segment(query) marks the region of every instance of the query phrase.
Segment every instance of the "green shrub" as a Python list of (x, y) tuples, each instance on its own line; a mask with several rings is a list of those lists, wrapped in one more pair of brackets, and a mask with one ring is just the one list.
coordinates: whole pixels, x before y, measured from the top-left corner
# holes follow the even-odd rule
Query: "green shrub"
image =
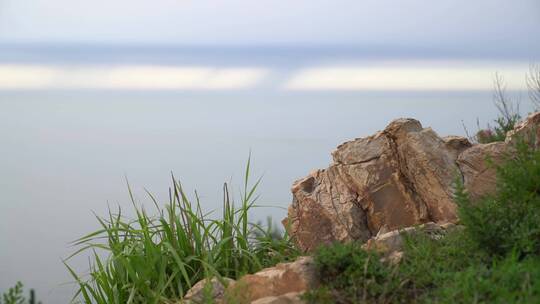
[(540, 259), (537, 257), (532, 257), (520, 260), (515, 256), (511, 255), (503, 259), (496, 259), (490, 264), (478, 263), (469, 265), (466, 269), (458, 272), (450, 273), (448, 278), (444, 283), (439, 285), (425, 302), (432, 303), (521, 303), (540, 303)]
[(356, 244), (343, 245), (337, 244), (316, 251), (315, 256), (316, 267), (321, 279), (321, 286), (306, 293), (303, 298), (309, 303), (476, 303), (538, 303), (540, 298), (540, 258), (534, 255), (520, 260), (515, 254), (504, 257), (491, 257), (478, 249), (474, 241), (462, 230), (457, 230), (436, 241), (427, 235), (421, 234), (405, 237), (404, 255), (399, 265), (392, 265), (386, 262), (381, 262), (375, 253), (365, 251)]
[(466, 230), (472, 239), (476, 241), (478, 246), (491, 254), (504, 255), (514, 252), (520, 256), (540, 253), (540, 152), (533, 149), (522, 141), (517, 144), (514, 152), (507, 155), (504, 163), (498, 165), (491, 163), (496, 169), (497, 175), (497, 189), (495, 194), (473, 202), (466, 193), (462, 183), (458, 181), (456, 189), (456, 201), (459, 206), (460, 222), (466, 226)]
[(459, 272), (471, 265), (481, 263), (485, 260), (485, 256), (475, 250), (475, 245), (460, 230), (450, 232), (441, 239), (434, 239), (427, 235), (421, 233), (410, 236), (405, 236), (404, 251), (404, 256), (399, 266), (399, 272), (400, 280), (404, 282), (401, 293), (408, 299), (407, 303), (411, 301), (427, 300), (431, 297), (431, 293), (440, 286), (444, 286), (449, 278), (454, 273)]
[[(110, 212), (108, 218), (96, 217), (103, 228), (78, 240), (75, 245), (82, 247), (74, 255), (84, 252), (92, 252), (93, 260), (88, 278), (81, 277), (68, 265), (69, 270), (78, 283), (79, 289), (74, 298), (82, 297), (84, 303), (168, 303), (168, 301), (181, 298), (190, 287), (203, 278), (212, 276), (235, 278), (247, 273), (251, 273), (297, 255), (296, 249), (292, 245), (287, 235), (276, 238), (274, 230), (249, 222), (249, 211), (255, 207), (255, 192), (258, 182), (249, 187), (249, 161), (240, 204), (237, 208), (230, 198), (227, 186), (224, 187), (223, 211), (220, 218), (215, 219), (202, 212), (198, 198), (193, 203), (188, 199), (179, 182), (174, 179), (169, 202), (163, 210), (153, 196), (149, 195), (157, 209), (157, 216), (150, 216), (144, 209), (137, 207), (132, 196), (133, 205), (137, 216), (135, 220), (123, 219), (120, 209), (116, 215)], [(100, 251), (106, 253), (107, 258), (103, 259)]]
[(346, 303), (373, 302), (383, 299), (391, 298), (399, 284), (398, 280), (393, 280), (395, 271), (381, 262), (379, 257), (376, 253), (363, 250), (357, 243), (343, 244), (337, 243), (330, 246), (324, 246), (319, 248), (316, 252), (314, 257), (315, 265), (321, 280), (322, 288), (307, 292), (303, 298), (310, 303)]

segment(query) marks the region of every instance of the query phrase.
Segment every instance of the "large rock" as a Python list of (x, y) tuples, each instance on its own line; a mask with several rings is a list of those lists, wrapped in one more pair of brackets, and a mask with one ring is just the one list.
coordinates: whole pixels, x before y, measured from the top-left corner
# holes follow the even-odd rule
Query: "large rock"
[(383, 130), (371, 136), (350, 141), (341, 145), (332, 153), (333, 163), (326, 169), (314, 171), (308, 176), (295, 182), (292, 187), (293, 201), (288, 210), (288, 217), (282, 222), (301, 250), (308, 252), (320, 245), (337, 241), (344, 242), (355, 240), (365, 241), (381, 232), (394, 230), (428, 222), (443, 223), (457, 221), (456, 205), (453, 201), (454, 182), (460, 178), (473, 199), (493, 192), (496, 179), (495, 171), (486, 162), (486, 156), (497, 163), (505, 158), (519, 138), (525, 138), (528, 143), (536, 147), (540, 146), (540, 113), (534, 113), (508, 134), (505, 142), (472, 145), (466, 138), (454, 136), (440, 138), (431, 128), (423, 128), (416, 119), (399, 119), (392, 122)]
[(310, 251), (322, 244), (326, 244), (336, 241), (366, 240), (375, 235), (382, 229), (391, 230), (431, 221), (440, 222), (454, 221), (456, 217), (455, 205), (452, 201), (451, 186), (459, 170), (455, 162), (460, 152), (471, 145), (465, 138), (441, 139), (432, 129), (423, 129), (420, 123), (413, 119), (400, 119), (392, 122), (385, 130), (369, 137), (357, 139), (342, 144), (332, 153), (334, 162), (326, 169), (313, 172), (309, 176), (294, 183), (292, 188), (293, 202), (289, 209), (288, 220), (284, 222), (289, 232), (303, 251)]
[[(225, 299), (227, 303), (235, 304), (250, 303), (260, 299), (267, 298), (268, 303), (288, 303), (287, 300), (294, 300), (290, 293), (301, 293), (317, 286), (319, 281), (312, 257), (299, 257), (296, 261), (289, 263), (281, 263), (273, 267), (264, 269), (254, 274), (246, 275), (241, 278), (227, 289)], [(270, 300), (276, 301), (272, 302)]]

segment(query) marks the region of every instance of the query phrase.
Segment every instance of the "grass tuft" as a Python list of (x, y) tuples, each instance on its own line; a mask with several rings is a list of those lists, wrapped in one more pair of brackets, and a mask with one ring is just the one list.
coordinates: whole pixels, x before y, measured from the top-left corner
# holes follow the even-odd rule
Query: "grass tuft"
[(74, 243), (79, 249), (72, 255), (91, 254), (90, 270), (88, 275), (82, 277), (66, 264), (68, 270), (77, 282), (79, 289), (72, 300), (87, 303), (169, 303), (181, 298), (195, 283), (204, 278), (215, 277), (226, 277), (235, 279), (245, 274), (255, 272), (263, 268), (294, 257), (298, 254), (286, 234), (277, 233), (270, 222), (267, 227), (249, 222), (249, 211), (256, 207), (256, 190), (260, 180), (251, 185), (249, 179), (250, 164), (248, 160), (241, 199), (237, 206), (231, 198), (228, 185), (224, 183), (223, 192), (223, 208), (221, 217), (216, 219), (203, 212), (197, 194), (194, 201), (189, 200), (180, 183), (173, 176), (167, 204), (162, 209), (155, 197), (148, 193), (150, 199), (156, 207), (155, 215), (149, 215), (145, 209), (137, 206), (130, 188), (129, 191), (136, 217), (133, 221), (124, 217), (120, 208), (115, 214), (110, 209), (107, 217), (95, 216), (102, 228), (81, 238)]

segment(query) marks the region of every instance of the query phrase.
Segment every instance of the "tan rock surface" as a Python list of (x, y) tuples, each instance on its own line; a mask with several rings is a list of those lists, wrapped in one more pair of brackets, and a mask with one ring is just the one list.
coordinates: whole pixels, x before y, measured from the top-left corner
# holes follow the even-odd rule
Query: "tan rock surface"
[(506, 143), (514, 143), (520, 138), (532, 145), (536, 148), (540, 148), (540, 112), (536, 112), (531, 114), (524, 120), (520, 123), (511, 131), (507, 134)]
[(503, 142), (493, 142), (495, 143), (483, 144), (478, 144), (464, 151), (459, 157), (457, 161), (462, 175), (465, 188), (473, 200), (494, 192), (496, 184), (496, 170), (488, 164), (486, 157), (490, 158), (493, 162), (498, 163), (502, 161), (508, 148), (507, 144)]
[(453, 200), (453, 185), (457, 177), (460, 173), (456, 161), (458, 154), (464, 148), (471, 145), (467, 142), (461, 142), (461, 146), (455, 143), (449, 144), (442, 139), (432, 130), (428, 128), (417, 132), (410, 132), (397, 139), (397, 148), (401, 162), (401, 171), (410, 183), (413, 191), (425, 205), (428, 213), (428, 217), (431, 221), (440, 222), (454, 221), (457, 219), (456, 206)]
[(294, 231), (298, 245), (306, 251), (310, 250), (321, 244), (326, 244), (336, 241), (348, 241), (356, 239), (367, 239), (370, 235), (366, 225), (366, 217), (365, 213), (356, 202), (356, 195), (347, 185), (338, 173), (336, 167), (331, 167), (327, 169), (315, 171), (305, 178), (296, 182), (293, 186), (293, 203), (289, 210), (289, 214), (295, 214), (295, 216), (289, 216), (289, 222), (283, 224), (290, 225), (289, 231)]

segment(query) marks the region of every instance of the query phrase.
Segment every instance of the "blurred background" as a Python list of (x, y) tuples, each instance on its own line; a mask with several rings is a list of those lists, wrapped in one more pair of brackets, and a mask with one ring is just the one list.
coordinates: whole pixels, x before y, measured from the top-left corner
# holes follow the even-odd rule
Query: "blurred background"
[[(463, 124), (472, 132), (496, 118), (497, 109), (491, 104), (494, 73), (503, 76), (509, 96), (520, 102), (522, 115), (534, 110), (527, 98), (525, 77), (530, 64), (540, 62), (540, 4), (537, 0), (443, 0), (281, 1), (93, 0), (0, 0), (0, 219), (0, 290), (5, 290), (18, 280), (35, 289), (44, 303), (68, 303), (75, 289), (61, 260), (73, 252), (70, 242), (98, 228), (93, 213), (105, 215), (109, 206), (130, 206), (126, 183), (126, 176), (139, 203), (149, 203), (144, 191), (145, 187), (162, 201), (166, 200), (172, 171), (190, 193), (197, 190), (207, 211), (221, 208), (221, 183), (231, 181), (235, 191), (240, 188), (248, 155), (252, 153), (252, 175), (262, 178), (259, 203), (274, 207), (256, 209), (254, 218), (281, 220), (291, 199), (289, 188), (294, 180), (330, 163), (330, 153), (340, 142), (379, 131), (395, 118), (412, 116), (442, 135), (465, 135)], [(72, 262), (75, 268), (84, 269), (89, 262), (82, 257)]]

